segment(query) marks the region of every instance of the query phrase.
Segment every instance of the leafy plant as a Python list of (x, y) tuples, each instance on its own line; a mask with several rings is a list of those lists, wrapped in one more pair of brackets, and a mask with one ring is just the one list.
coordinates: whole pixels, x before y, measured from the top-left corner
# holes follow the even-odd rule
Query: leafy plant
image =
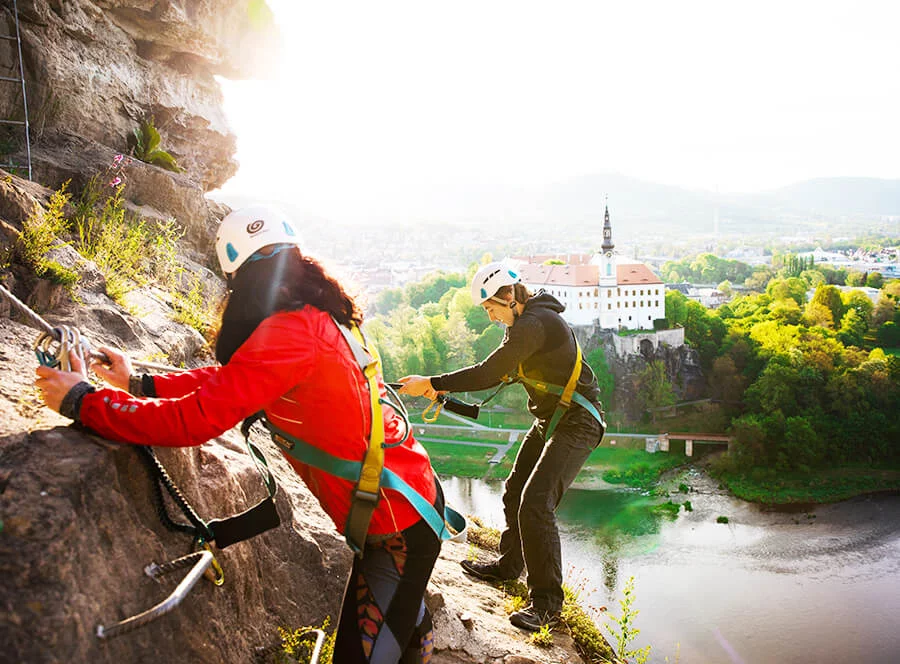
[(477, 517), (473, 515), (467, 515), (468, 524), (467, 539), (472, 546), (491, 551), (499, 551), (500, 530), (492, 527), (484, 526), (482, 521)]
[(107, 294), (118, 302), (133, 288), (132, 283), (146, 283), (147, 259), (151, 257), (148, 245), (148, 232), (145, 222), (126, 214), (120, 189), (106, 201), (99, 213), (89, 212), (75, 219), (77, 236), (76, 249), (84, 256), (95, 262), (107, 280)]
[(194, 277), (190, 290), (183, 294), (177, 291), (174, 292), (172, 305), (175, 313), (173, 317), (175, 321), (191, 326), (206, 336), (210, 326), (213, 315), (210, 309), (210, 303), (203, 289), (203, 285), (198, 278)]
[(670, 500), (664, 503), (656, 505), (652, 508), (654, 512), (672, 520), (676, 520), (681, 507), (678, 503), (675, 503)]
[(545, 624), (541, 626), (539, 630), (531, 635), (529, 639), (529, 643), (542, 648), (550, 648), (553, 644), (553, 637), (551, 631), (550, 626)]
[(19, 235), (22, 256), (27, 264), (31, 266), (37, 276), (68, 287), (73, 286), (79, 279), (78, 273), (47, 257), (49, 251), (67, 231), (68, 227), (64, 214), (64, 210), (70, 199), (70, 194), (66, 193), (68, 181), (51, 195), (46, 211), (36, 208), (23, 224), (23, 228)]
[(626, 583), (623, 592), (623, 597), (620, 603), (622, 612), (620, 616), (608, 616), (608, 623), (610, 630), (616, 641), (616, 655), (621, 659), (627, 662), (632, 660), (638, 664), (645, 664), (648, 660), (651, 648), (649, 645), (639, 649), (631, 648), (632, 643), (641, 631), (634, 627), (634, 621), (639, 611), (633, 608), (634, 598), (634, 579), (633, 575)]
[(727, 524), (729, 523), (729, 519), (727, 516), (721, 515), (717, 517), (717, 523)]
[(684, 509), (687, 513), (693, 511), (692, 503), (689, 501), (685, 501), (683, 504)]
[(175, 158), (168, 152), (160, 148), (161, 137), (152, 117), (142, 121), (139, 127), (133, 131), (133, 135), (129, 141), (129, 146), (134, 157), (144, 162), (159, 166), (164, 169), (174, 172), (185, 172), (185, 169), (179, 166)]
[(310, 630), (321, 629), (327, 633), (320, 653), (319, 664), (332, 664), (336, 633), (336, 629), (329, 634), (327, 629), (330, 624), (330, 617), (326, 617), (320, 627), (307, 626), (291, 631), (279, 627), (278, 631), (282, 640), (281, 651), (275, 654), (275, 660), (276, 664), (298, 663), (303, 664), (310, 662), (315, 642), (308, 637)]
[(570, 582), (563, 585), (564, 599), (561, 615), (562, 620), (584, 660), (589, 662), (608, 661), (614, 659), (614, 653), (591, 615), (598, 616), (605, 611), (607, 607), (590, 607), (586, 610), (582, 605), (581, 595), (585, 587), (586, 580), (583, 576), (580, 581)]

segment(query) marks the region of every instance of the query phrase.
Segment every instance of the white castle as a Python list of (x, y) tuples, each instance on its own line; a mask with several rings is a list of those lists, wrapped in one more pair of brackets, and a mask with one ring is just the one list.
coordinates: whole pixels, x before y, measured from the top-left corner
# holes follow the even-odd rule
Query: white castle
[(620, 329), (654, 329), (653, 320), (665, 318), (665, 286), (647, 265), (625, 258), (614, 251), (608, 206), (604, 214), (603, 240), (600, 253), (517, 257), (508, 260), (519, 273), (523, 282), (533, 291), (541, 289), (556, 297), (566, 308), (562, 316), (571, 325), (596, 325), (603, 328)]

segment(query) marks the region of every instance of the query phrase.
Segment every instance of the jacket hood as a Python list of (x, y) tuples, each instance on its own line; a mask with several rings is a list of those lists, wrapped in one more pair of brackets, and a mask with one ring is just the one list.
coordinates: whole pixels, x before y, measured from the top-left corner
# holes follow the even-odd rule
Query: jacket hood
[(541, 308), (548, 309), (556, 313), (561, 313), (565, 310), (565, 306), (561, 303), (553, 296), (541, 289), (530, 298), (526, 304), (526, 310), (530, 309)]

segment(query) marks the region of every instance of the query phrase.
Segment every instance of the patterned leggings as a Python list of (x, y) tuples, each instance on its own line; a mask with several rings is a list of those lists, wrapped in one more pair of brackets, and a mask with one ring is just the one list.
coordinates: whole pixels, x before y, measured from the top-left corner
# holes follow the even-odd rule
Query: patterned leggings
[(424, 604), (424, 593), (440, 549), (440, 542), (431, 529), (423, 520), (387, 540), (366, 544), (363, 558), (355, 558), (344, 596), (335, 644), (333, 663), (341, 664), (429, 664), (433, 650), (433, 634), (430, 616)]

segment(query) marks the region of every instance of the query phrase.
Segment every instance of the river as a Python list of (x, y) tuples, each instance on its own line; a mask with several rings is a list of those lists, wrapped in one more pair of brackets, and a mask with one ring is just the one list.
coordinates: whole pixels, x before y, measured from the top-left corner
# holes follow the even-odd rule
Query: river
[[(842, 503), (776, 511), (730, 497), (702, 472), (693, 469), (674, 483), (673, 502), (691, 501), (693, 511), (681, 511), (675, 521), (653, 513), (649, 506), (660, 501), (637, 492), (617, 489), (569, 489), (558, 511), (568, 586), (583, 586), (583, 605), (608, 608), (607, 614), (620, 615), (623, 586), (631, 575), (635, 580), (636, 627), (642, 630), (632, 646), (650, 645), (652, 664), (895, 664), (900, 661), (900, 495), (882, 495), (856, 498)], [(486, 524), (502, 527), (501, 483), (450, 477), (442, 479), (448, 502), (465, 513), (478, 515)], [(690, 486), (689, 493), (677, 493), (680, 482)], [(605, 618), (597, 620), (609, 637)], [(716, 522), (721, 515), (728, 518), (728, 524)]]

